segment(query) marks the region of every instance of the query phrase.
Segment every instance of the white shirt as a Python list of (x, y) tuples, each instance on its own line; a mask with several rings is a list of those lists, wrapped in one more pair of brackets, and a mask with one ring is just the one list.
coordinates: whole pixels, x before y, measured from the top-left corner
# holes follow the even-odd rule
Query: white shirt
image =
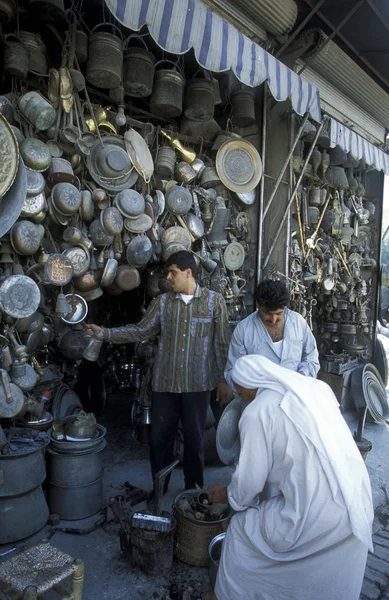
[(185, 303), (185, 304), (189, 304), (189, 303), (193, 298), (193, 294), (191, 295), (186, 295), (181, 293), (180, 295), (182, 299)]

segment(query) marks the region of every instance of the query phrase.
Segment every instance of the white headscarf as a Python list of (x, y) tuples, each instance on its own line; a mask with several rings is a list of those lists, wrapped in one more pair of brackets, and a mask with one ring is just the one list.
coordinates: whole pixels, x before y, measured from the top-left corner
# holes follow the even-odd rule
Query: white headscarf
[(285, 396), (281, 402), (280, 407), (302, 436), (313, 444), (317, 450), (322, 467), (326, 475), (335, 501), (337, 488), (341, 490), (345, 506), (348, 511), (353, 534), (372, 550), (371, 527), (374, 516), (372, 502), (370, 481), (365, 465), (348, 427), (341, 414), (336, 398), (328, 385), (323, 382), (310, 377), (306, 377), (277, 365), (260, 355), (248, 355), (238, 359), (233, 367), (232, 378), (235, 383), (248, 389), (258, 389), (257, 398), (263, 388), (273, 390)]

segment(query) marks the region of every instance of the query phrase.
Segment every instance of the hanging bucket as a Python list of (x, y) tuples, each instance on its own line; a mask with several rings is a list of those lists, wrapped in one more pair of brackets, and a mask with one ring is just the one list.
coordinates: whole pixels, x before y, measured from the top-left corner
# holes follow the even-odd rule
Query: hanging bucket
[(29, 54), (27, 49), (23, 45), (18, 37), (12, 34), (10, 34), (5, 36), (4, 61), (4, 70), (12, 76), (20, 78), (26, 78), (29, 66)]
[(174, 149), (169, 146), (163, 146), (158, 149), (158, 152), (155, 163), (155, 172), (159, 175), (164, 178), (172, 178), (174, 173), (176, 160), (176, 154)]
[(247, 127), (255, 124), (255, 114), (254, 91), (245, 89), (239, 89), (231, 94), (231, 102), (233, 110), (232, 117), (234, 124), (239, 127)]
[(38, 34), (31, 33), (27, 31), (20, 31), (19, 34), (20, 40), (22, 44), (29, 53), (29, 65), (28, 69), (29, 71), (39, 75), (48, 75), (48, 69), (46, 52), (46, 48)]
[(76, 30), (75, 49), (75, 53), (79, 64), (83, 64), (87, 62), (88, 56), (88, 37), (85, 32), (81, 30)]
[(204, 78), (196, 78), (196, 75), (201, 71), (197, 71), (194, 76), (193, 79), (187, 82), (185, 93), (185, 109), (184, 113), (186, 118), (193, 121), (206, 121), (212, 119), (214, 114), (215, 98), (215, 90), (212, 78), (206, 71), (203, 71), (204, 75)]
[[(122, 76), (123, 54), (123, 44), (120, 29), (113, 25), (103, 23), (96, 26), (92, 31), (89, 37), (88, 59), (86, 69), (86, 77), (87, 81), (96, 87), (103, 89), (111, 89), (120, 86)], [(118, 35), (97, 30), (103, 27), (108, 27), (117, 31)]]
[(162, 63), (169, 63), (173, 65), (173, 69), (163, 69), (155, 71), (154, 84), (153, 90), (150, 101), (150, 111), (157, 116), (165, 118), (174, 118), (179, 116), (182, 112), (182, 101), (185, 82), (183, 75), (177, 69), (177, 64), (171, 61), (164, 60), (156, 63), (155, 67)]
[[(130, 35), (124, 43), (125, 47), (123, 69), (123, 85), (126, 93), (132, 97), (146, 97), (150, 96), (153, 90), (155, 66), (155, 57), (148, 49), (146, 44), (140, 36), (136, 35)], [(143, 44), (145, 48), (133, 47), (128, 47), (131, 38), (135, 38)]]

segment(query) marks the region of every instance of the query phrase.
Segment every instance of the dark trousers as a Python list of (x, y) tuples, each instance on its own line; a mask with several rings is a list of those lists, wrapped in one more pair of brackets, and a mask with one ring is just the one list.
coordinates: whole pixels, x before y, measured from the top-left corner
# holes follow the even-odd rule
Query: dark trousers
[(152, 407), (150, 453), (151, 470), (154, 479), (155, 473), (167, 466), (173, 461), (174, 444), (178, 428), (179, 420), (181, 420), (184, 440), (184, 471), (185, 485), (187, 489), (195, 488), (196, 484), (201, 487), (203, 486), (204, 456), (204, 435), (207, 412), (210, 401), (211, 393), (207, 391), (192, 393), (168, 393), (152, 392)]

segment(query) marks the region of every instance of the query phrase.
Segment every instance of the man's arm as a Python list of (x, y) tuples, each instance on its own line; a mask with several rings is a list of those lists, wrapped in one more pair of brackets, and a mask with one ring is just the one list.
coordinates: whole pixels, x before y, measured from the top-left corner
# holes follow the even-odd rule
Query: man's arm
[(153, 339), (160, 333), (160, 297), (156, 297), (151, 303), (141, 321), (137, 324), (130, 324), (126, 326), (114, 328), (101, 328), (104, 333), (105, 340), (112, 343), (116, 344), (136, 342), (148, 339)]
[(239, 323), (233, 332), (230, 343), (228, 352), (228, 356), (224, 374), (226, 380), (230, 388), (233, 390), (235, 389), (233, 383), (231, 376), (232, 370), (236, 361), (237, 361), (239, 357), (247, 355), (247, 353), (243, 337), (244, 331)]
[(317, 348), (316, 341), (306, 321), (304, 329), (303, 348), (301, 361), (298, 367), (298, 372), (304, 375), (309, 376), (316, 378), (318, 372), (320, 368), (319, 357)]

